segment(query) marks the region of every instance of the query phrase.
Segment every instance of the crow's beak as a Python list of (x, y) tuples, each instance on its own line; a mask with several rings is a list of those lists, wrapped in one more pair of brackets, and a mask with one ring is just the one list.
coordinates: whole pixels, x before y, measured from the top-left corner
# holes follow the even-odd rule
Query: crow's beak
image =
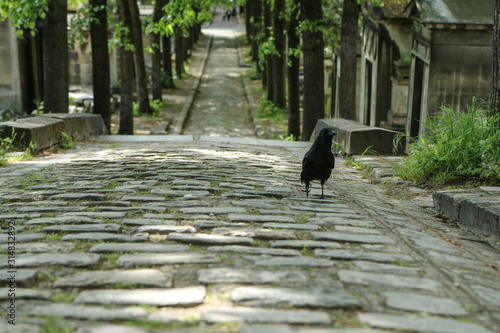
[(328, 133), (329, 134), (327, 135), (332, 137), (338, 134), (334, 131), (332, 130)]

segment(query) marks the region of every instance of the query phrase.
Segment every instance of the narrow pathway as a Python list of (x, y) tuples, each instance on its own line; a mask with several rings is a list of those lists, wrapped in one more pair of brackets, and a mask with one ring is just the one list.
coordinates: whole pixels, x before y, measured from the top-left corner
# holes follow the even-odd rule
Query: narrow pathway
[(243, 29), (234, 19), (227, 21), (222, 21), (221, 11), (217, 11), (212, 26), (203, 29), (204, 33), (213, 36), (212, 46), (203, 77), (185, 127), (181, 134), (216, 136), (242, 137), (255, 138), (255, 129), (249, 115), (249, 106), (245, 97), (241, 72), (238, 62), (236, 37), (236, 31)]

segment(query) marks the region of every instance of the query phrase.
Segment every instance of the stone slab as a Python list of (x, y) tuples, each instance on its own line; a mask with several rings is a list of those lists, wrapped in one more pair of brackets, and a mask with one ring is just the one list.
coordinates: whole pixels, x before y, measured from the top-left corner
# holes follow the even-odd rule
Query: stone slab
[(464, 316), (468, 314), (461, 304), (451, 299), (444, 298), (405, 292), (385, 292), (381, 295), (385, 298), (386, 306), (396, 309), (406, 311), (425, 313), (448, 316)]
[(327, 325), (331, 323), (330, 317), (326, 312), (299, 310), (272, 310), (261, 308), (236, 307), (234, 308), (223, 308), (214, 310), (210, 310), (202, 313), (201, 320), (210, 324), (213, 324), (223, 322), (236, 322), (259, 323), (279, 323), (298, 324), (321, 325)]
[(45, 114), (40, 114), (35, 117), (48, 117), (64, 121), (64, 132), (77, 140), (82, 141), (87, 140), (92, 135), (102, 135), (106, 134), (106, 130), (104, 122), (101, 115), (97, 114), (83, 113), (49, 113)]
[(42, 231), (46, 233), (57, 233), (61, 232), (66, 233), (73, 233), (92, 232), (96, 232), (119, 233), (121, 230), (121, 225), (112, 223), (106, 224), (89, 224), (67, 225), (57, 225), (46, 227)]
[(402, 288), (428, 291), (436, 293), (441, 293), (443, 289), (443, 285), (437, 281), (425, 278), (410, 277), (397, 275), (368, 272), (345, 270), (340, 270), (338, 274), (339, 278), (343, 283), (352, 284), (356, 284), (368, 286), (382, 286), (394, 288)]
[(167, 241), (175, 241), (192, 244), (205, 245), (232, 245), (253, 246), (255, 241), (251, 238), (245, 237), (236, 237), (216, 235), (200, 234), (195, 234), (191, 235), (185, 234), (172, 233), (167, 236)]
[(182, 208), (179, 210), (181, 214), (205, 214), (209, 215), (211, 214), (216, 215), (231, 214), (235, 213), (236, 214), (242, 214), (246, 213), (246, 209), (238, 207), (189, 207), (187, 208)]
[(8, 282), (7, 279), (14, 275), (15, 277), (15, 282), (17, 287), (31, 287), (35, 285), (36, 281), (37, 270), (31, 269), (15, 269), (15, 271), (11, 271), (3, 268), (0, 272), (0, 281), (2, 281), (2, 286)]
[(102, 271), (80, 272), (60, 278), (54, 283), (53, 287), (70, 287), (74, 288), (107, 286), (117, 284), (124, 284), (141, 285), (151, 287), (157, 287), (170, 288), (172, 285), (172, 274), (163, 272), (153, 269), (139, 269), (135, 270), (116, 270)]
[(74, 302), (77, 303), (103, 304), (126, 305), (140, 305), (163, 306), (194, 306), (203, 303), (206, 293), (206, 288), (203, 286), (167, 289), (160, 288), (148, 289), (144, 288), (131, 290), (115, 289), (93, 290), (85, 290), (79, 293)]
[[(75, 253), (43, 253), (39, 254), (21, 254), (16, 256), (15, 261), (15, 267), (36, 267), (56, 265), (74, 267), (83, 267), (97, 264), (100, 259), (100, 255), (95, 254)], [(8, 255), (0, 255), (0, 267), (8, 267), (7, 260)]]
[(229, 214), (226, 219), (230, 222), (246, 222), (248, 223), (253, 222), (257, 223), (268, 222), (295, 223), (295, 219), (291, 217), (287, 216), (273, 215), (263, 215), (243, 214)]
[(271, 240), (293, 240), (297, 238), (294, 232), (286, 231), (277, 231), (264, 229), (242, 228), (237, 229), (227, 228), (222, 227), (213, 229), (211, 234), (215, 235), (219, 235), (237, 237), (245, 237), (258, 239)]
[(68, 240), (79, 240), (98, 241), (121, 242), (139, 242), (148, 240), (149, 235), (145, 233), (139, 234), (130, 235), (116, 234), (100, 232), (82, 232), (84, 233), (73, 234), (69, 234), (62, 237), (61, 240), (65, 241)]
[(334, 242), (323, 241), (305, 240), (278, 240), (270, 242), (270, 248), (296, 248), (300, 249), (307, 248), (342, 248), (341, 244)]
[(43, 233), (16, 233), (14, 236), (6, 234), (0, 234), (0, 244), (7, 244), (10, 242), (21, 243), (25, 243), (32, 242), (44, 239), (47, 236)]
[(312, 232), (311, 234), (314, 240), (323, 240), (343, 242), (362, 243), (370, 244), (389, 243), (396, 243), (393, 239), (387, 236), (382, 235), (362, 234), (354, 234), (335, 232)]
[(315, 225), (304, 224), (280, 223), (268, 222), (270, 223), (265, 223), (261, 226), (262, 228), (281, 229), (289, 229), (307, 231), (317, 231), (321, 228), (319, 226)]
[(159, 234), (182, 233), (186, 233), (191, 234), (196, 233), (196, 229), (194, 227), (190, 226), (165, 225), (146, 225), (139, 227), (137, 231), (140, 233)]
[(271, 255), (272, 256), (299, 256), (301, 255), (299, 251), (290, 249), (276, 249), (259, 247), (255, 247), (235, 245), (229, 245), (225, 246), (211, 246), (207, 248), (208, 251), (217, 253), (224, 252), (229, 252), (245, 254)]
[(397, 315), (378, 313), (359, 313), (358, 318), (361, 323), (380, 328), (387, 329), (405, 330), (419, 332), (446, 333), (468, 333), (472, 332), (477, 333), (493, 333), (479, 324), (469, 323), (462, 321), (435, 317), (421, 316), (411, 316)]
[(258, 284), (267, 284), (292, 282), (297, 283), (307, 283), (308, 280), (306, 275), (302, 272), (288, 271), (272, 271), (228, 268), (222, 267), (220, 268), (216, 268), (202, 269), (198, 271), (198, 281), (200, 284), (233, 283)]
[(154, 253), (177, 252), (186, 252), (189, 250), (189, 246), (185, 245), (173, 244), (144, 243), (143, 243), (105, 243), (94, 245), (89, 251), (92, 253), (102, 253), (125, 252), (147, 252)]
[(357, 250), (352, 249), (348, 250), (338, 250), (320, 249), (316, 249), (314, 252), (315, 256), (319, 258), (328, 258), (344, 260), (361, 260), (377, 262), (382, 263), (395, 263), (406, 262), (410, 263), (416, 261), (408, 255), (396, 253), (374, 252), (368, 252)]
[(334, 267), (336, 263), (330, 260), (318, 259), (315, 258), (302, 256), (298, 257), (281, 257), (275, 256), (277, 257), (266, 258), (268, 257), (245, 257), (245, 258), (253, 261), (254, 265), (261, 266), (282, 267), (287, 266), (310, 267), (324, 267), (322, 268), (330, 267)]
[(177, 264), (198, 264), (219, 263), (220, 259), (216, 256), (212, 254), (188, 253), (172, 253), (168, 254), (160, 253), (141, 253), (137, 254), (127, 254), (120, 256), (117, 260), (117, 266), (125, 268), (147, 266), (174, 265)]
[(284, 305), (293, 307), (320, 308), (345, 308), (350, 309), (359, 308), (360, 304), (358, 300), (352, 296), (348, 294), (343, 290), (321, 289), (318, 288), (306, 289), (271, 288), (254, 287), (240, 287), (233, 290), (231, 294), (231, 298), (233, 302), (249, 306), (268, 307), (266, 306), (274, 307)]
[[(76, 244), (72, 242), (64, 242), (44, 241), (42, 242), (40, 241), (29, 243), (24, 243), (16, 244), (15, 249), (16, 254), (27, 253), (46, 253), (50, 252), (67, 253), (71, 252), (76, 246)], [(0, 246), (0, 251), (7, 251), (8, 247), (8, 243)]]
[(48, 304), (37, 305), (30, 309), (23, 310), (23, 313), (32, 315), (43, 316), (52, 316), (75, 319), (86, 320), (93, 320), (97, 321), (101, 320), (105, 321), (126, 320), (144, 320), (147, 316), (147, 310), (139, 307), (113, 308), (109, 308), (97, 306), (92, 306), (78, 305), (63, 303), (46, 303)]

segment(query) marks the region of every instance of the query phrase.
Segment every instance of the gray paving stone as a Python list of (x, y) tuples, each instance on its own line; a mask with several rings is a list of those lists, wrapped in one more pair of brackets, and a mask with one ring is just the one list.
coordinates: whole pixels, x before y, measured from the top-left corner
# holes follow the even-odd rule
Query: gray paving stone
[(267, 284), (292, 282), (297, 283), (307, 283), (308, 280), (306, 275), (302, 272), (288, 271), (271, 271), (248, 269), (238, 269), (223, 267), (218, 268), (211, 268), (198, 270), (198, 281), (200, 284), (233, 283), (258, 284)]
[(327, 325), (331, 323), (330, 317), (326, 312), (299, 310), (272, 310), (260, 308), (237, 307), (231, 308), (211, 310), (202, 313), (201, 320), (208, 323), (231, 322), (264, 323), (281, 323), (298, 324), (321, 325)]
[(161, 196), (148, 196), (145, 195), (141, 196), (124, 196), (120, 199), (123, 201), (138, 202), (162, 202), (166, 201), (166, 198)]
[(364, 328), (321, 328), (309, 327), (301, 329), (300, 326), (296, 328), (288, 325), (280, 324), (256, 324), (254, 325), (247, 325), (242, 327), (239, 333), (381, 333), (386, 332), (380, 330)]
[(71, 201), (76, 200), (85, 201), (83, 200), (92, 201), (102, 201), (106, 199), (106, 196), (102, 194), (92, 193), (63, 193), (65, 194), (60, 194), (51, 196), (50, 195), (49, 200), (58, 200)]
[(287, 216), (273, 215), (263, 215), (243, 214), (229, 214), (226, 219), (231, 222), (254, 222), (258, 223), (267, 222), (274, 222), (291, 223), (295, 223), (295, 219), (291, 217)]
[(293, 240), (297, 238), (294, 232), (284, 231), (276, 231), (263, 229), (241, 228), (240, 229), (224, 228), (216, 228), (212, 230), (211, 234), (218, 235), (238, 237), (245, 237), (261, 239), (268, 240)]
[[(15, 295), (14, 299), (25, 299), (49, 300), (51, 296), (51, 291), (47, 290), (39, 290), (27, 288), (21, 288), (17, 286), (16, 285), (15, 291)], [(9, 295), (9, 288), (8, 290), (7, 288), (5, 293), (0, 293), (0, 300), (7, 300), (12, 299)]]
[(378, 262), (383, 263), (403, 263), (405, 262), (410, 263), (416, 261), (408, 255), (404, 254), (395, 253), (375, 252), (368, 252), (357, 250), (349, 249), (351, 250), (334, 250), (316, 249), (313, 254), (318, 258), (328, 258), (346, 260), (362, 260)]
[(208, 251), (217, 253), (224, 252), (229, 252), (245, 254), (271, 255), (272, 256), (301, 256), (300, 252), (296, 250), (286, 249), (276, 249), (257, 247), (244, 246), (234, 245), (230, 245), (226, 246), (211, 246), (207, 248)]
[(52, 207), (42, 206), (30, 206), (28, 207), (21, 207), (16, 210), (19, 214), (27, 213), (31, 213), (35, 212), (40, 213), (56, 213), (77, 212), (81, 212), (86, 209), (85, 207), (73, 206), (56, 206)]
[(82, 211), (80, 212), (73, 212), (65, 213), (60, 217), (71, 217), (80, 216), (93, 218), (98, 219), (121, 219), (125, 217), (126, 213), (127, 212), (86, 212)]
[(88, 202), (81, 202), (80, 204), (81, 206), (92, 207), (98, 207), (102, 206), (109, 207), (131, 207), (131, 203), (128, 201), (90, 201)]
[(479, 285), (472, 285), (471, 287), (476, 294), (484, 301), (489, 304), (497, 307), (500, 306), (500, 290), (498, 290), (486, 287)]
[(340, 270), (338, 274), (340, 280), (345, 283), (350, 284), (358, 284), (368, 286), (382, 286), (396, 288), (402, 288), (418, 290), (424, 290), (436, 293), (441, 293), (443, 289), (443, 285), (437, 281), (425, 278), (410, 277), (398, 275), (386, 274), (348, 270)]
[(26, 323), (18, 323), (17, 321), (15, 325), (9, 324), (6, 319), (5, 321), (0, 322), (0, 332), (15, 333), (37, 333), (41, 332), (41, 328), (39, 326)]
[(13, 241), (13, 239), (15, 243), (26, 243), (40, 240), (45, 238), (47, 234), (41, 233), (16, 233), (14, 236), (6, 234), (0, 234), (0, 244), (6, 244)]
[(54, 283), (53, 287), (72, 287), (76, 288), (89, 287), (95, 287), (118, 284), (126, 284), (141, 285), (151, 287), (157, 287), (170, 288), (172, 285), (172, 274), (163, 272), (153, 269), (139, 269), (137, 270), (120, 270), (98, 271), (80, 272), (60, 278)]
[(74, 302), (77, 303), (103, 304), (124, 305), (141, 305), (164, 306), (194, 306), (203, 303), (206, 293), (206, 288), (203, 286), (193, 286), (195, 287), (176, 288), (170, 289), (156, 288), (146, 289), (146, 288), (130, 290), (117, 289), (85, 290), (80, 292)]
[(319, 259), (308, 257), (303, 256), (295, 257), (279, 257), (274, 257), (269, 258), (265, 257), (245, 257), (245, 258), (253, 261), (254, 265), (261, 266), (271, 266), (275, 267), (286, 266), (315, 267), (331, 267), (335, 266), (335, 262), (329, 260)]
[(270, 241), (270, 248), (282, 248), (280, 247), (289, 248), (297, 248), (301, 249), (306, 248), (342, 248), (341, 244), (334, 242), (323, 241), (303, 240), (279, 240), (275, 241)]
[(131, 226), (136, 226), (155, 225), (177, 225), (177, 222), (173, 220), (172, 221), (168, 220), (159, 219), (133, 218), (126, 218), (128, 219), (124, 219), (121, 221), (124, 225)]
[(395, 241), (389, 237), (382, 235), (360, 234), (354, 234), (334, 232), (313, 232), (312, 236), (314, 240), (326, 240), (343, 242), (364, 243), (372, 244), (387, 243), (395, 243)]
[[(40, 254), (21, 254), (16, 256), (15, 261), (15, 267), (37, 267), (55, 265), (74, 267), (83, 267), (97, 264), (100, 259), (100, 255), (95, 254), (75, 253), (44, 253)], [(8, 255), (0, 255), (0, 267), (8, 267), (7, 260)]]
[(138, 228), (138, 232), (140, 233), (159, 234), (168, 234), (173, 232), (178, 233), (196, 233), (196, 229), (194, 227), (190, 226), (165, 225), (145, 225)]
[(293, 205), (289, 205), (289, 208), (293, 210), (312, 212), (321, 213), (341, 213), (352, 214), (354, 209), (346, 205), (338, 205), (334, 204), (332, 205), (326, 205), (322, 207), (313, 207), (303, 206)]
[(198, 264), (219, 263), (220, 259), (216, 256), (212, 254), (186, 253), (171, 253), (167, 254), (161, 253), (141, 253), (137, 254), (127, 254), (120, 256), (117, 260), (117, 266), (125, 268), (148, 266), (173, 265), (176, 264)]
[(359, 227), (340, 225), (338, 225), (334, 227), (335, 231), (343, 232), (343, 233), (364, 234), (384, 234), (378, 230), (371, 228)]
[(405, 292), (385, 292), (381, 294), (385, 297), (386, 306), (400, 310), (406, 311), (417, 312), (448, 316), (464, 316), (468, 314), (461, 304), (451, 299), (444, 298)]
[(233, 302), (251, 306), (264, 307), (268, 306), (273, 307), (284, 304), (287, 306), (297, 307), (318, 308), (347, 308), (351, 309), (360, 307), (359, 301), (352, 296), (348, 294), (343, 290), (319, 289), (298, 289), (276, 288), (250, 287), (240, 287), (232, 290), (231, 298)]
[(198, 230), (209, 229), (211, 229), (219, 227), (245, 227), (248, 225), (244, 223), (230, 223), (222, 221), (216, 220), (199, 220), (194, 222), (193, 226)]
[(155, 189), (151, 189), (151, 194), (167, 196), (176, 197), (184, 197), (182, 198), (187, 199), (191, 198), (196, 199), (206, 197), (210, 195), (210, 191), (187, 191), (175, 190)]
[(108, 224), (89, 224), (67, 225), (57, 225), (46, 227), (42, 231), (46, 233), (57, 233), (61, 232), (68, 233), (97, 232), (119, 233), (121, 230), (121, 225), (117, 224), (110, 223)]
[(0, 271), (0, 281), (2, 281), (2, 285), (9, 282), (7, 279), (11, 278), (14, 274), (15, 282), (17, 287), (30, 287), (34, 286), (36, 282), (36, 278), (37, 270), (29, 269), (17, 269), (13, 272), (9, 270), (5, 269)]
[(445, 333), (472, 333), (493, 333), (481, 325), (457, 320), (434, 317), (420, 316), (407, 316), (377, 313), (361, 313), (357, 315), (360, 322), (372, 326), (385, 329), (395, 329), (422, 332)]
[(94, 320), (96, 321), (101, 320), (105, 321), (126, 320), (142, 320), (146, 318), (147, 314), (147, 310), (139, 307), (113, 308), (109, 308), (97, 306), (88, 306), (63, 303), (46, 303), (48, 304), (37, 305), (32, 308), (24, 310), (26, 314), (42, 316), (53, 316), (76, 319), (87, 320)]
[[(16, 244), (15, 249), (16, 254), (27, 253), (45, 253), (49, 252), (68, 253), (72, 251), (76, 246), (76, 244), (71, 242), (50, 242), (46, 241), (42, 242), (40, 241), (30, 243), (24, 243)], [(8, 243), (0, 246), (0, 251), (8, 251)]]
[(206, 214), (211, 215), (209, 214), (219, 215), (236, 213), (238, 214), (242, 214), (246, 213), (246, 209), (238, 207), (190, 207), (186, 208), (181, 208), (180, 211), (181, 214)]
[(422, 271), (422, 269), (418, 267), (410, 267), (400, 266), (396, 265), (384, 264), (373, 262), (358, 260), (354, 261), (355, 266), (358, 268), (365, 271), (371, 271), (388, 274), (400, 274), (405, 275), (418, 276)]
[(65, 235), (60, 239), (64, 241), (69, 240), (78, 240), (99, 241), (122, 242), (137, 242), (144, 241), (148, 240), (149, 235), (145, 233), (142, 233), (131, 235), (116, 234), (100, 232), (94, 232), (90, 233), (82, 233)]
[(231, 205), (232, 204), (236, 206), (248, 207), (253, 208), (258, 207), (261, 209), (275, 209), (279, 207), (281, 203), (277, 200), (257, 199), (244, 199), (246, 200), (241, 200), (231, 201)]
[(294, 223), (296, 224), (288, 223), (278, 223), (268, 222), (270, 223), (265, 223), (261, 226), (262, 228), (281, 229), (289, 229), (307, 231), (317, 231), (321, 228), (320, 227), (316, 225), (300, 224)]
[(172, 244), (146, 243), (105, 243), (94, 245), (89, 251), (92, 253), (102, 253), (125, 252), (149, 252), (154, 253), (177, 252), (186, 252), (189, 250), (189, 246), (186, 245)]
[(122, 325), (117, 325), (107, 324), (109, 325), (104, 325), (85, 327), (80, 327), (75, 330), (74, 333), (148, 333), (147, 330), (139, 327), (135, 327)]
[(255, 241), (251, 238), (245, 237), (235, 237), (215, 235), (201, 234), (184, 234), (172, 233), (167, 236), (167, 241), (175, 241), (192, 244), (207, 245), (232, 245), (253, 246)]
[(59, 217), (45, 218), (36, 218), (29, 220), (24, 223), (26, 225), (51, 224), (86, 224), (97, 223), (95, 224), (103, 223), (103, 220), (95, 218), (83, 216), (57, 216)]

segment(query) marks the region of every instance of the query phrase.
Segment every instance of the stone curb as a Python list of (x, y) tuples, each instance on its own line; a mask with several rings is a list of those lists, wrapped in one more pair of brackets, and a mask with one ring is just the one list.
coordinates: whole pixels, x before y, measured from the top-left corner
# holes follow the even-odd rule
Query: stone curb
[(477, 232), (488, 240), (491, 245), (500, 249), (500, 187), (482, 187), (477, 190), (461, 190), (441, 191), (433, 193), (433, 198), (434, 206), (446, 216), (458, 221)]

